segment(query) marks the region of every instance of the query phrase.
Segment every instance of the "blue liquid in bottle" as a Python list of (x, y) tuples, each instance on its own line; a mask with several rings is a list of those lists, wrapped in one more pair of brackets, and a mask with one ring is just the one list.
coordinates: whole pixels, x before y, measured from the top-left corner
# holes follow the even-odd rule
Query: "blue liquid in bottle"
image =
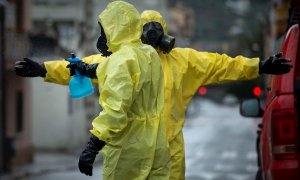
[[(70, 81), (69, 84), (69, 88), (70, 96), (75, 99), (81, 98), (87, 96), (88, 96), (94, 93), (94, 88), (92, 84), (91, 79), (87, 77), (82, 75), (76, 70), (75, 71), (75, 75), (72, 76)], [(81, 61), (81, 60), (72, 53), (71, 56), (72, 57), (67, 60), (71, 63), (77, 63)]]

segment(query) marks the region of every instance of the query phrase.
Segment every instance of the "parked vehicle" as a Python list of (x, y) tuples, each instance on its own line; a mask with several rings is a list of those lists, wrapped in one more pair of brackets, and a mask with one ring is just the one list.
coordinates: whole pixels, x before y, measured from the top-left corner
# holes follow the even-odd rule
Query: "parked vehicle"
[(299, 126), (300, 98), (300, 34), (299, 24), (296, 24), (291, 27), (287, 33), (282, 46), (283, 57), (290, 59), (293, 66), (290, 72), (284, 75), (275, 75), (271, 77), (265, 102), (264, 108), (261, 108), (261, 100), (255, 99), (251, 99), (241, 102), (240, 111), (243, 116), (250, 117), (262, 117), (262, 121), (258, 133), (257, 145), (259, 170), (256, 179), (275, 180), (300, 180), (300, 152), (299, 139), (300, 130)]

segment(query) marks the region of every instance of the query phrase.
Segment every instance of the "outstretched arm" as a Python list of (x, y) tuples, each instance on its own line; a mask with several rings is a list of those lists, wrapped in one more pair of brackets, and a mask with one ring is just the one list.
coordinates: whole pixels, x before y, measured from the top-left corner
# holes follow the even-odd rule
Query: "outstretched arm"
[[(64, 85), (68, 85), (71, 77), (70, 74), (70, 69), (66, 66), (70, 64), (68, 61), (62, 60), (58, 60), (56, 61), (48, 61), (44, 62), (45, 67), (47, 71), (47, 73), (45, 79), (46, 82), (50, 82)], [(96, 55), (94, 55), (83, 58), (82, 61), (88, 64), (99, 63), (101, 63), (106, 58), (98, 54)], [(97, 80), (96, 79), (92, 79), (92, 81), (95, 85), (97, 82)]]
[(247, 80), (255, 79), (261, 74), (283, 74), (289, 72), (291, 67), (289, 60), (281, 58), (281, 54), (280, 53), (270, 57), (264, 61), (260, 61), (259, 58), (249, 58), (241, 56), (231, 57), (225, 54), (212, 53), (204, 52), (200, 52), (190, 48), (178, 49), (183, 52), (180, 54), (186, 54), (183, 57), (187, 63), (187, 69), (183, 77), (183, 81), (184, 87), (190, 87), (184, 89), (183, 93), (186, 98), (191, 98), (199, 86), (228, 81)]
[(259, 74), (268, 74), (279, 75), (287, 73), (291, 70), (292, 67), (291, 62), (289, 59), (282, 58), (282, 53), (278, 53), (274, 55), (269, 57), (269, 58), (263, 61), (260, 61), (259, 66)]
[(206, 52), (200, 52), (193, 49), (187, 48), (177, 49), (182, 56), (181, 58), (184, 63), (186, 68), (183, 73), (183, 77), (182, 81), (183, 87), (189, 87), (187, 88), (183, 88), (183, 94), (184, 98), (188, 101), (194, 94), (199, 87), (200, 86), (227, 81), (245, 80), (256, 79), (259, 75), (259, 58), (247, 58), (242, 56), (238, 56), (233, 58), (225, 54), (212, 53)]
[(14, 68), (16, 75), (24, 77), (45, 77), (47, 72), (43, 64), (41, 64), (32, 60), (28, 58), (24, 58), (23, 61), (17, 61), (15, 64)]
[[(68, 85), (71, 77), (70, 74), (70, 69), (66, 67), (69, 63), (70, 62), (63, 60), (65, 59), (59, 60), (46, 61), (43, 63), (38, 63), (30, 59), (26, 58), (25, 57), (23, 61), (17, 61), (15, 64), (15, 71), (17, 75), (24, 77), (43, 77), (46, 82), (50, 82), (63, 85)], [(82, 61), (88, 64), (97, 63), (101, 63), (105, 58), (103, 57), (99, 54), (95, 55), (94, 55), (83, 58)], [(95, 85), (98, 81), (96, 80), (92, 80)]]

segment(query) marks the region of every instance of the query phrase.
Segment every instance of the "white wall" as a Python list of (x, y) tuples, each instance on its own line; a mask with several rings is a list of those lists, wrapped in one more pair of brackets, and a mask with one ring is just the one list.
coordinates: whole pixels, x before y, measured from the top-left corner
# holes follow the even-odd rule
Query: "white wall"
[(82, 100), (78, 100), (72, 101), (72, 113), (70, 113), (70, 109), (68, 109), (70, 103), (69, 100), (68, 86), (62, 86), (50, 83), (45, 83), (42, 78), (33, 78), (30, 80), (32, 96), (31, 97), (32, 106), (31, 110), (32, 118), (32, 137), (34, 147), (38, 148), (47, 149), (70, 149), (82, 146), (87, 140), (89, 131), (88, 133), (86, 126), (86, 121), (84, 117), (84, 110), (82, 104)]

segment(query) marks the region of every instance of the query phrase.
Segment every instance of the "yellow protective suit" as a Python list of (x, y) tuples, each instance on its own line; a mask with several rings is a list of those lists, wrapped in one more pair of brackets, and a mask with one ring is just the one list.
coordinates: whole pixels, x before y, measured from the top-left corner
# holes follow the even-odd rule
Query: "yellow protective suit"
[[(68, 85), (71, 78), (70, 73), (70, 69), (65, 67), (69, 64), (69, 62), (62, 59), (62, 60), (45, 61), (44, 64), (46, 71), (47, 71), (44, 81), (64, 85)], [(106, 59), (105, 58), (99, 54), (95, 55), (93, 55), (83, 58), (82, 61), (87, 63), (90, 64), (95, 63), (99, 63)], [(98, 80), (96, 79), (92, 79), (92, 81), (95, 85), (96, 84)]]
[(131, 4), (121, 1), (116, 1), (109, 4), (106, 8), (99, 16), (99, 21), (103, 28), (107, 38), (108, 47), (112, 54), (98, 66), (96, 73), (98, 78), (100, 97), (99, 102), (103, 109), (99, 116), (93, 120), (91, 133), (106, 143), (102, 151), (104, 159), (103, 170), (103, 179), (126, 179), (130, 180), (137, 179), (169, 179), (170, 165), (170, 161), (169, 148), (163, 118), (163, 98), (164, 93), (163, 86), (163, 73), (159, 57), (156, 51), (150, 46), (143, 44), (140, 39), (142, 31), (142, 27), (140, 15), (136, 9)]
[[(175, 48), (168, 54), (164, 54), (158, 50), (161, 60), (163, 66), (164, 76), (165, 95), (164, 114), (167, 130), (168, 140), (170, 145), (171, 155), (171, 173), (170, 179), (185, 179), (185, 167), (184, 146), (182, 130), (185, 120), (185, 112), (189, 102), (199, 86), (227, 81), (242, 80), (248, 80), (258, 78), (258, 66), (259, 58), (254, 58), (250, 59), (245, 57), (239, 56), (232, 58), (224, 54), (201, 52), (188, 48)], [(167, 33), (167, 27), (165, 22), (161, 15), (157, 12), (148, 10), (142, 13), (143, 24), (152, 21), (159, 22), (163, 27), (165, 33)], [(57, 61), (47, 67), (47, 76), (52, 77), (50, 81), (57, 83), (61, 82), (61, 78), (55, 75), (54, 70), (48, 71), (48, 69), (55, 69), (61, 72), (66, 71), (66, 76), (69, 76), (69, 71), (63, 70), (66, 66), (54, 65), (54, 64), (62, 62)], [(100, 63), (104, 58), (99, 58), (93, 62)], [(89, 57), (84, 59), (86, 62), (91, 61)]]
[[(165, 83), (164, 119), (166, 123), (168, 140), (169, 141), (171, 157), (171, 169), (170, 180), (180, 180), (185, 179), (185, 167), (184, 144), (182, 130), (185, 120), (185, 111), (192, 97), (195, 93), (199, 86), (226, 81), (243, 80), (250, 80), (258, 77), (258, 65), (259, 59), (255, 58), (251, 59), (239, 56), (232, 58), (224, 54), (222, 55), (215, 53), (201, 52), (188, 48), (174, 48), (168, 55), (158, 50), (163, 67)], [(167, 33), (167, 27), (165, 21), (159, 13), (155, 11), (147, 10), (141, 14), (143, 25), (149, 22), (154, 21), (159, 22), (163, 27), (165, 33)]]

